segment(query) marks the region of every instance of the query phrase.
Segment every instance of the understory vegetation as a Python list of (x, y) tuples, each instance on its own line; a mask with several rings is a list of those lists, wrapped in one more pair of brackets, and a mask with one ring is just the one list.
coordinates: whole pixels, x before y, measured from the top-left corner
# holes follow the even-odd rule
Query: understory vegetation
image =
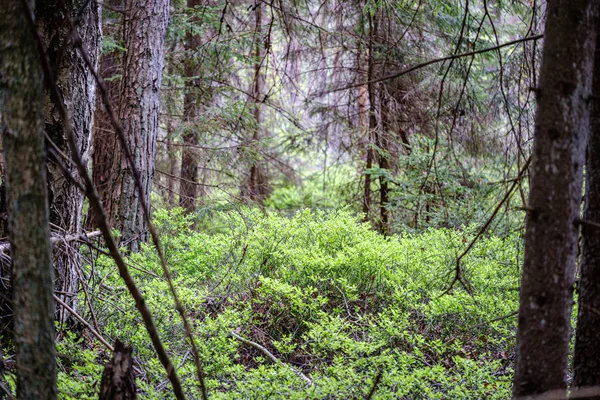
[[(375, 387), (374, 399), (481, 399), (505, 399), (510, 397), (521, 255), (521, 240), (518, 234), (480, 239), (460, 263), (465, 285), (451, 284), (458, 256), (477, 233), (468, 225), (458, 229), (429, 229), (420, 233), (383, 237), (348, 211), (299, 211), (291, 217), (247, 209), (212, 214), (213, 230), (193, 231), (191, 218), (180, 209), (156, 211), (155, 216), (175, 286), (192, 323), (206, 375), (209, 393), (213, 399), (262, 399), (266, 398), (315, 399), (340, 399), (363, 398)], [(139, 316), (110, 257), (96, 252), (86, 267), (89, 280), (79, 299), (84, 319), (92, 321), (109, 342), (117, 338), (132, 345), (137, 366), (144, 373), (136, 379), (144, 398), (171, 398), (170, 389)], [(155, 252), (148, 246), (127, 260), (160, 329), (160, 334), (188, 393), (194, 398), (200, 397), (192, 356)], [(65, 399), (95, 399), (103, 368), (110, 354), (91, 333), (60, 329), (63, 336), (59, 346), (59, 391)]]

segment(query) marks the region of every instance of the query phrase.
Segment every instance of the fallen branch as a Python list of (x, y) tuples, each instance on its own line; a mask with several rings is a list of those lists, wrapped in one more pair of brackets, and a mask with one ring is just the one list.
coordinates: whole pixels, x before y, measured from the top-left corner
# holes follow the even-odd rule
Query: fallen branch
[(313, 385), (312, 380), (299, 370), (291, 365), (285, 364), (273, 355), (269, 350), (257, 343), (250, 340), (244, 338), (232, 331), (230, 331), (229, 334), (238, 340), (255, 348), (259, 350), (269, 358), (273, 363), (278, 364), (286, 365), (298, 376), (309, 384), (309, 385)]
[[(61, 243), (75, 241), (79, 240), (81, 241), (85, 241), (92, 238), (101, 236), (101, 231), (95, 231), (83, 234), (64, 235), (66, 236), (56, 235), (51, 235), (50, 241), (53, 246)], [(5, 242), (0, 244), (0, 254), (5, 254), (10, 248), (10, 242)]]
[(111, 351), (115, 351), (114, 350), (113, 346), (109, 344), (107, 340), (103, 338), (103, 336), (98, 332), (81, 316), (74, 310), (59, 298), (58, 296), (54, 295), (54, 300), (64, 308), (71, 313), (71, 315), (85, 326), (105, 347)]

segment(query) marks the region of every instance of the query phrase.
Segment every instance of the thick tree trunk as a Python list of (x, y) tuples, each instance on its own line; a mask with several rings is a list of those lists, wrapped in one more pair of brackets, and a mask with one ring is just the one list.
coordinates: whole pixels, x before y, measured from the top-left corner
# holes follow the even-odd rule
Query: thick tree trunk
[[(198, 178), (198, 135), (197, 128), (195, 124), (198, 108), (198, 91), (200, 84), (200, 72), (198, 67), (197, 52), (200, 45), (200, 37), (189, 30), (186, 34), (185, 46), (187, 57), (185, 68), (185, 74), (187, 79), (185, 84), (186, 90), (184, 98), (184, 114), (185, 132), (183, 136), (183, 142), (181, 168), (180, 195), (180, 206), (190, 213), (195, 211), (198, 192), (198, 186), (197, 182)], [(187, 3), (188, 8), (193, 9), (203, 3), (199, 0), (188, 0)], [(199, 19), (195, 16), (192, 20), (194, 24), (199, 24)]]
[[(169, 1), (165, 0), (149, 2), (141, 0), (126, 0), (125, 7), (124, 39), (127, 50), (123, 65), (123, 75), (121, 83), (118, 118), (125, 134), (128, 146), (141, 181), (143, 200), (149, 204), (154, 168), (154, 162), (160, 103), (160, 92), (165, 51), (165, 42), (166, 30), (169, 18)], [(133, 174), (120, 141), (116, 141), (113, 151), (114, 156), (110, 176), (111, 181), (104, 200), (109, 217), (111, 226), (121, 232), (121, 242), (135, 252), (139, 249), (139, 243), (147, 239), (147, 225), (143, 212), (142, 204)]]
[[(573, 387), (600, 386), (600, 337), (598, 333), (600, 322), (600, 237), (598, 227), (582, 224), (582, 247), (580, 259), (580, 272), (577, 327), (575, 345)], [(584, 221), (600, 222), (600, 103), (596, 100), (592, 105), (591, 131), (588, 145), (585, 180), (586, 195), (585, 199)], [(593, 90), (593, 98), (597, 99), (600, 94), (600, 44), (597, 37), (594, 69)], [(600, 399), (599, 395), (588, 399)]]
[[(101, 37), (100, 30), (100, 11), (97, 1), (75, 0), (66, 1), (58, 0), (39, 1), (35, 4), (38, 29), (46, 47), (51, 69), (55, 72), (57, 86), (65, 100), (65, 106), (70, 116), (79, 151), (83, 159), (87, 159), (95, 104), (96, 83), (92, 73), (70, 40), (70, 27), (63, 14), (65, 6), (70, 18), (78, 21), (77, 28), (90, 59), (95, 66), (99, 54)], [(45, 131), (58, 150), (49, 144), (48, 178), (50, 201), (50, 222), (64, 234), (77, 234), (82, 232), (82, 211), (84, 195), (70, 179), (66, 178), (63, 169), (72, 177), (78, 176), (77, 167), (67, 160), (62, 160), (59, 151), (68, 156), (71, 154), (64, 132), (62, 119), (47, 89), (45, 99)], [(64, 243), (54, 249), (55, 287), (59, 297), (72, 308), (76, 309), (76, 295), (78, 288), (78, 270), (82, 267), (78, 248)], [(58, 321), (64, 321), (70, 314), (59, 306), (58, 311)]]
[(598, 2), (590, 0), (573, 0), (569, 2), (555, 0), (549, 2), (539, 88), (533, 154), (533, 162), (525, 241), (525, 252), (521, 288), (516, 360), (513, 393), (515, 397), (524, 397), (552, 390), (564, 390), (566, 395), (570, 329), (578, 235), (577, 222), (580, 210), (583, 168), (589, 128), (590, 102), (598, 9)]
[(14, 322), (14, 340), (16, 348), (17, 374), (17, 395), (19, 399), (57, 399), (56, 374), (52, 265), (50, 239), (44, 134), (43, 100), (44, 86), (36, 40), (32, 32), (32, 15), (26, 14), (35, 7), (32, 1), (5, 0), (0, 3), (0, 92), (0, 107), (2, 118), (2, 130), (6, 168), (6, 192), (8, 207), (9, 238), (11, 243)]

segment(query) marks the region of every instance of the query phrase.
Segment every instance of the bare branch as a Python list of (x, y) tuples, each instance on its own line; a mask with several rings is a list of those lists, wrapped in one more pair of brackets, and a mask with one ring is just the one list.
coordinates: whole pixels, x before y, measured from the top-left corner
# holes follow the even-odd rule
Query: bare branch
[(399, 77), (433, 64), (465, 57), (473, 56), (475, 55), (498, 50), (502, 48), (529, 41), (536, 41), (543, 38), (543, 33), (539, 35), (529, 36), (504, 43), (493, 47), (477, 50), (470, 52), (452, 55), (427, 61), (413, 66), (395, 73), (379, 78), (368, 81), (339, 88), (316, 94), (316, 98), (330, 93), (361, 87), (362, 86), (395, 79)]

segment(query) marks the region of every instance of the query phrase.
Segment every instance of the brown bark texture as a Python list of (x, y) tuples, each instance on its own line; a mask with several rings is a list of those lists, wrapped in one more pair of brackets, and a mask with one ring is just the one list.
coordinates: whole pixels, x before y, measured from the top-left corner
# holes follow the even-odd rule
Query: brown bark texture
[[(190, 213), (195, 211), (198, 192), (198, 151), (197, 147), (199, 143), (196, 121), (199, 102), (200, 73), (198, 57), (196, 53), (199, 48), (201, 43), (200, 36), (188, 30), (186, 34), (185, 47), (187, 58), (185, 62), (185, 74), (187, 79), (185, 83), (184, 110), (184, 115), (185, 131), (183, 137), (183, 143), (181, 165), (180, 198), (180, 206)], [(199, 0), (188, 0), (187, 3), (188, 8), (193, 9), (203, 3)], [(199, 19), (196, 15), (192, 20), (194, 24), (199, 24)]]
[(37, 44), (33, 31), (33, 16), (28, 14), (34, 7), (33, 1), (7, 0), (0, 2), (0, 85), (0, 113), (3, 117), (1, 126), (6, 164), (6, 188), (9, 234), (11, 248), (14, 321), (14, 341), (16, 349), (17, 398), (22, 399), (57, 399), (53, 309), (53, 275), (51, 255), (46, 170), (46, 155), (43, 132), (44, 126), (43, 107), (44, 83)]
[[(65, 17), (65, 7), (69, 19), (78, 21), (77, 28), (85, 49), (92, 63), (97, 64), (101, 41), (99, 5), (97, 1), (75, 0), (37, 0), (36, 5), (36, 19), (38, 30), (46, 49), (51, 69), (54, 73), (57, 87), (61, 92), (75, 134), (78, 150), (83, 160), (87, 159), (91, 134), (92, 122), (95, 106), (96, 83), (92, 73), (70, 40), (70, 26)], [(50, 203), (50, 221), (62, 235), (82, 233), (82, 211), (84, 195), (72, 181), (65, 176), (64, 168), (71, 177), (78, 177), (77, 168), (74, 163), (70, 162), (71, 154), (64, 131), (64, 124), (48, 90), (46, 90), (44, 112), (45, 130), (49, 138), (58, 149), (48, 144), (49, 158), (47, 166)], [(65, 244), (55, 247), (53, 254), (54, 264), (55, 288), (60, 299), (76, 310), (76, 295), (78, 288), (78, 272), (81, 267), (81, 260), (78, 248)], [(60, 307), (58, 309), (58, 320), (64, 321), (70, 314)], [(69, 157), (69, 160), (62, 160), (61, 152)]]
[[(376, 98), (378, 85), (375, 83), (368, 83), (367, 89), (369, 104), (369, 121), (367, 133), (366, 154), (366, 167), (362, 210), (365, 215), (365, 221), (369, 221), (371, 208), (372, 179), (370, 170), (373, 166), (376, 157), (374, 148), (376, 140), (378, 127), (377, 114), (377, 103)], [(367, 82), (373, 80), (375, 75), (375, 51), (377, 31), (377, 20), (375, 16), (370, 16), (368, 23), (369, 32), (368, 41), (367, 70)]]
[(552, 390), (566, 391), (574, 276), (577, 254), (578, 229), (577, 224), (581, 205), (582, 177), (589, 127), (589, 122), (598, 2), (590, 0), (560, 1), (549, 1), (539, 86), (532, 164), (525, 244), (525, 251), (522, 275), (513, 394), (518, 399)]
[(257, 203), (262, 204), (269, 194), (269, 189), (264, 166), (261, 162), (260, 151), (260, 142), (262, 138), (263, 120), (262, 109), (262, 105), (265, 94), (264, 91), (265, 81), (264, 62), (266, 64), (267, 52), (270, 47), (270, 39), (269, 34), (263, 37), (263, 8), (265, 4), (259, 1), (255, 1), (254, 5), (255, 21), (254, 76), (252, 92), (254, 105), (254, 117), (256, 126), (251, 139), (251, 145), (252, 149), (249, 181), (247, 191), (247, 196), (249, 200)]
[[(600, 386), (600, 337), (597, 332), (600, 325), (600, 235), (597, 227), (582, 224), (582, 242), (580, 260), (580, 278), (578, 286), (578, 311), (573, 368), (574, 372), (573, 387)], [(584, 221), (600, 222), (600, 104), (596, 101), (592, 103), (591, 128), (587, 151), (585, 182), (585, 198)], [(597, 35), (592, 93), (594, 98), (600, 95), (600, 49)], [(593, 397), (586, 397), (586, 399), (600, 399), (600, 395)]]
[[(166, 29), (169, 19), (169, 0), (148, 2), (143, 0), (126, 0), (125, 5), (124, 33), (126, 52), (123, 64), (123, 75), (120, 88), (118, 119), (122, 127), (133, 159), (133, 163), (139, 174), (144, 202), (149, 203), (153, 176), (157, 134), (159, 122), (160, 92), (165, 52)], [(147, 224), (145, 219), (139, 192), (136, 186), (133, 173), (121, 144), (117, 139), (113, 151), (113, 161), (110, 176), (110, 187), (105, 194), (105, 203), (111, 226), (121, 232), (121, 244), (127, 246), (134, 251), (139, 250), (139, 243), (147, 239)]]
[[(92, 178), (97, 191), (104, 203), (110, 195), (113, 160), (117, 137), (109, 115), (104, 106), (101, 96), (97, 96), (93, 123), (91, 152), (92, 166)], [(119, 91), (120, 81), (117, 77), (122, 71), (122, 51), (117, 50), (104, 53), (99, 57), (98, 72), (103, 81), (111, 103), (116, 108), (119, 103)], [(104, 18), (102, 22), (102, 30), (108, 35), (122, 37), (122, 21), (121, 14), (114, 18)], [(98, 216), (91, 206), (87, 215), (86, 225), (87, 229), (94, 229), (98, 227)], [(123, 9), (123, 0), (112, 0), (108, 2), (112, 9)]]
[(117, 339), (115, 344), (112, 358), (106, 365), (104, 369), (101, 382), (99, 400), (133, 400), (137, 398), (136, 391), (136, 386), (133, 365), (133, 348), (125, 345)]

